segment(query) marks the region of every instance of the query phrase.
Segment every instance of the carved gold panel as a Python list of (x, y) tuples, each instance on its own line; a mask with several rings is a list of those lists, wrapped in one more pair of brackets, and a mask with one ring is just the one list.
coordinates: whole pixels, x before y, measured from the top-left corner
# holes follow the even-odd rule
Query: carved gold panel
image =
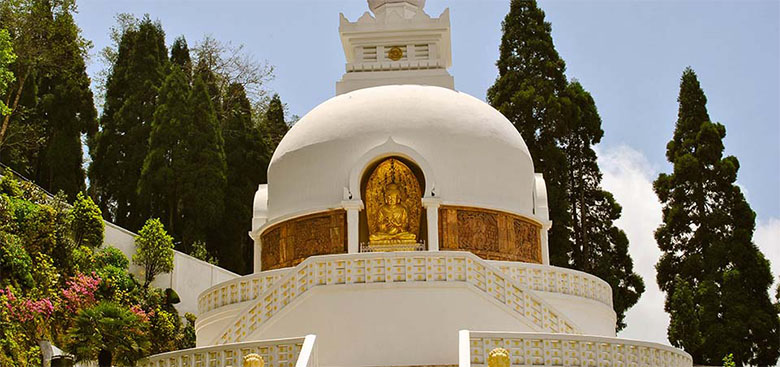
[(346, 226), (346, 212), (342, 210), (333, 210), (292, 219), (276, 224), (265, 231), (261, 236), (261, 265), (263, 270), (268, 270), (293, 266), (311, 256), (319, 255), (347, 253)]
[(541, 242), (541, 225), (527, 218), (521, 216), (499, 211), (472, 207), (448, 206), (440, 206), (439, 211), (439, 246), (441, 250), (460, 250), (469, 251), (485, 259), (494, 260), (520, 261), (534, 263), (542, 263)]

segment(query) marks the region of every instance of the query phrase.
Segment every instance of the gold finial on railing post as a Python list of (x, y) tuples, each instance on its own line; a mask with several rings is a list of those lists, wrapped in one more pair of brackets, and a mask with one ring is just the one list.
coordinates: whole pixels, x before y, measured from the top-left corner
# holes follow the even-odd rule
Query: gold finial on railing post
[(511, 363), (509, 353), (506, 349), (502, 348), (495, 348), (489, 352), (488, 361), (488, 367), (510, 367)]
[(265, 362), (264, 362), (263, 358), (259, 355), (254, 353), (252, 353), (243, 357), (243, 362), (242, 367), (264, 367)]

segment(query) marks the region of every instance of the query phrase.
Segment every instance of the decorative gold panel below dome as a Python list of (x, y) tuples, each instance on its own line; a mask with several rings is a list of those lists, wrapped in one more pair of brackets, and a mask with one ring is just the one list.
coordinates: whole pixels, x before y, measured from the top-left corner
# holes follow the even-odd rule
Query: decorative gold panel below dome
[(484, 259), (491, 260), (519, 261), (542, 264), (541, 234), (541, 225), (527, 218), (509, 213), (486, 209), (470, 207), (448, 206), (440, 206), (439, 211), (439, 250), (462, 250), (469, 251)]
[(288, 220), (274, 225), (265, 231), (261, 236), (261, 266), (263, 270), (269, 270), (294, 266), (311, 256), (320, 255), (347, 253), (346, 224), (346, 211), (340, 209), (305, 216)]

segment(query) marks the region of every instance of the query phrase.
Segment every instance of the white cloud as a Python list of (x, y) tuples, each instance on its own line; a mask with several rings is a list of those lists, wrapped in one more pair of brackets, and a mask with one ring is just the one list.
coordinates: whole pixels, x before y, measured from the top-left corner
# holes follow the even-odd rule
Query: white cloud
[(766, 221), (759, 221), (755, 230), (753, 239), (755, 243), (771, 263), (772, 274), (774, 275), (775, 282), (770, 292), (773, 300), (778, 282), (778, 277), (780, 274), (780, 219), (773, 217)]
[(661, 205), (651, 185), (657, 174), (657, 170), (653, 168), (645, 156), (633, 148), (623, 145), (618, 147), (608, 148), (597, 147), (598, 162), (603, 174), (603, 187), (612, 193), (623, 208), (622, 217), (615, 224), (625, 231), (630, 242), (629, 252), (634, 262), (634, 269), (643, 278), (646, 288), (639, 301), (626, 313), (627, 328), (620, 332), (620, 337), (668, 344), (667, 337), (668, 315), (663, 311), (664, 295), (657, 286), (655, 266), (661, 254), (653, 236), (655, 229), (661, 224)]

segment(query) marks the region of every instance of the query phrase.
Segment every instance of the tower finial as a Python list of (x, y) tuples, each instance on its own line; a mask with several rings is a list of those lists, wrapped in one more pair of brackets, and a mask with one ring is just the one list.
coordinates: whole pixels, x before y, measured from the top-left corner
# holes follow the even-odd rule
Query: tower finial
[(414, 6), (419, 9), (423, 9), (425, 4), (425, 0), (368, 0), (368, 4), (371, 11), (375, 13), (380, 7), (387, 4), (400, 3), (406, 3)]

